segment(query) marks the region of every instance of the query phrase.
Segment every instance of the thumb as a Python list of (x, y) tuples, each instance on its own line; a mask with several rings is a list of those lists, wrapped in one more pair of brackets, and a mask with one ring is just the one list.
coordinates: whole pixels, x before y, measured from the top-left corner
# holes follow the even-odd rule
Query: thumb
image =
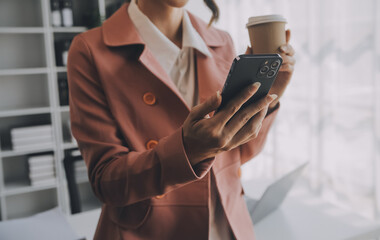
[(196, 121), (202, 119), (208, 114), (213, 111), (214, 111), (220, 106), (222, 97), (221, 96), (219, 91), (217, 91), (217, 93), (207, 99), (207, 100), (200, 104), (194, 107), (191, 111), (189, 115), (190, 121)]

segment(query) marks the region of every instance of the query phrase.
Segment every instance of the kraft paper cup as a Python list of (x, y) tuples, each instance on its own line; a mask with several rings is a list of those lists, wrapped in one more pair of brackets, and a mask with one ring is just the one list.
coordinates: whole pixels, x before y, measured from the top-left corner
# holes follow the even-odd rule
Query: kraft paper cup
[(248, 29), (251, 45), (255, 54), (279, 53), (279, 47), (286, 43), (285, 25), (287, 22), (283, 16), (279, 15), (266, 15), (260, 16), (250, 17), (246, 26)]

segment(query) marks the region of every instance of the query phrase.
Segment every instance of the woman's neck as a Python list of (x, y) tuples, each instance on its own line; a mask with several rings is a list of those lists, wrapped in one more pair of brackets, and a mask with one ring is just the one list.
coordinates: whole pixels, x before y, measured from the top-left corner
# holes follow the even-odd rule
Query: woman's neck
[(175, 44), (180, 48), (182, 47), (182, 27), (183, 9), (181, 8), (173, 7), (158, 0), (138, 0), (138, 7), (163, 34)]

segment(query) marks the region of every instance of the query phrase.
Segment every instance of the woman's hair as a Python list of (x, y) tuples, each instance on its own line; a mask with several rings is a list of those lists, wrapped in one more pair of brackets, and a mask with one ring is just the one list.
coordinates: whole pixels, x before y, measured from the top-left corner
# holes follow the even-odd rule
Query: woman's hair
[(209, 22), (209, 26), (211, 26), (212, 23), (217, 21), (219, 18), (219, 9), (216, 3), (215, 4), (215, 0), (204, 0), (205, 3), (211, 11), (212, 12), (212, 16)]
[[(215, 0), (204, 0), (205, 3), (210, 10), (211, 10), (212, 14), (211, 18), (209, 22), (209, 26), (211, 26), (212, 23), (217, 21), (219, 18), (219, 9), (216, 3), (215, 4)], [(130, 2), (132, 0), (126, 0), (126, 2)]]

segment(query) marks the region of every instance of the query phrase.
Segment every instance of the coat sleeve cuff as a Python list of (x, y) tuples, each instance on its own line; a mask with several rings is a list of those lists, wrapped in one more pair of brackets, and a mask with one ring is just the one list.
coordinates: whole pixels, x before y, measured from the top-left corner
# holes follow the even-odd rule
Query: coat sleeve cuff
[(199, 163), (194, 167), (191, 164), (186, 154), (184, 147), (182, 133), (182, 128), (179, 128), (175, 133), (165, 138), (161, 139), (156, 147), (156, 151), (162, 167), (162, 175), (166, 184), (171, 185), (182, 184), (200, 179), (204, 177), (210, 169), (213, 163), (213, 159), (208, 159)]

